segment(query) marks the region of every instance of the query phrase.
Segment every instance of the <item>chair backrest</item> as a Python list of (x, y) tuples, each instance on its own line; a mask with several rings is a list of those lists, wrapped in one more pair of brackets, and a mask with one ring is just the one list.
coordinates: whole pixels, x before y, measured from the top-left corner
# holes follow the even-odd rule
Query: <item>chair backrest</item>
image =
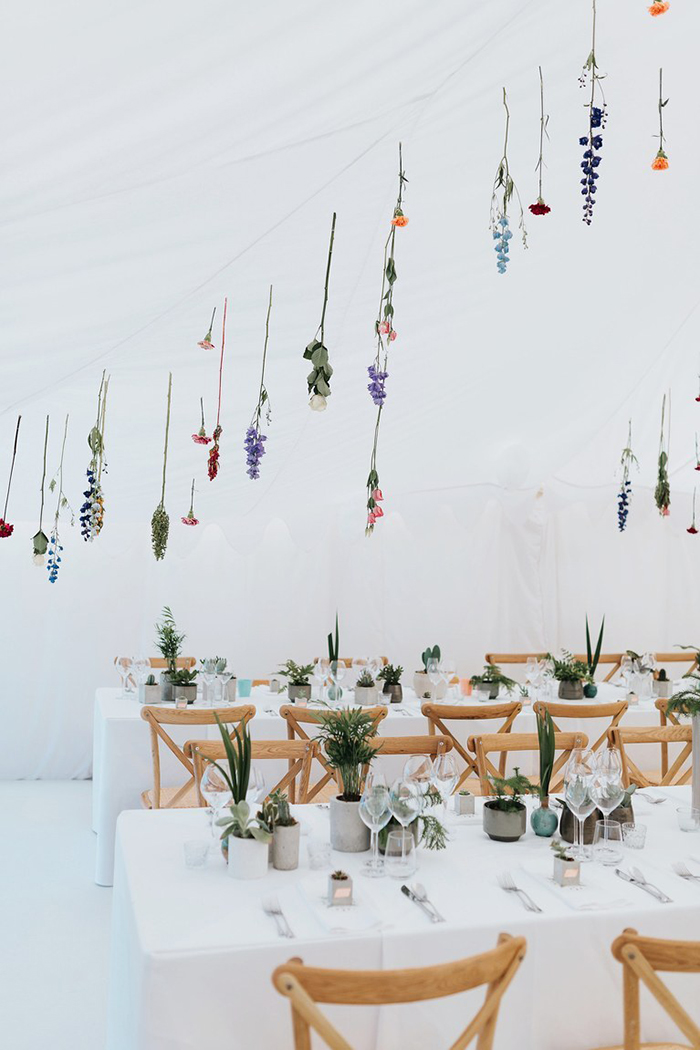
[[(590, 745), (590, 750), (596, 752), (608, 739), (608, 730), (618, 725), (627, 710), (628, 705), (626, 700), (606, 703), (582, 703), (572, 702), (538, 701), (533, 705), (533, 710), (538, 717), (547, 709), (552, 717), (555, 730), (560, 731), (563, 727), (559, 724), (567, 720), (609, 719), (608, 723), (593, 744)], [(563, 777), (559, 775), (567, 759), (560, 757), (555, 763), (552, 773), (551, 792), (562, 790)]]
[(434, 966), (399, 970), (362, 971), (334, 970), (306, 967), (301, 959), (295, 958), (273, 971), (272, 980), (279, 993), (290, 999), (295, 1050), (311, 1050), (311, 1031), (315, 1031), (331, 1050), (353, 1050), (351, 1045), (328, 1020), (316, 1003), (367, 1005), (416, 1002), (442, 998), (486, 985), (485, 997), (482, 1005), (450, 1050), (463, 1050), (476, 1038), (477, 1050), (492, 1050), (498, 1012), (501, 1000), (525, 956), (526, 940), (501, 933), (497, 948), (474, 957)]
[(167, 725), (188, 726), (198, 726), (215, 724), (217, 719), (223, 724), (238, 726), (244, 725), (254, 717), (256, 710), (253, 705), (246, 705), (214, 709), (208, 708), (178, 709), (152, 706), (146, 705), (141, 710), (141, 717), (149, 724), (151, 736), (151, 746), (153, 769), (153, 809), (161, 808), (161, 786), (160, 745), (161, 741), (181, 763), (188, 774), (188, 779), (169, 801), (166, 808), (176, 808), (180, 800), (185, 797), (194, 783), (194, 767), (191, 758), (185, 755), (183, 747), (176, 743), (163, 727)]
[[(700, 1047), (700, 1028), (684, 1009), (666, 985), (658, 976), (657, 971), (665, 972), (700, 973), (700, 942), (693, 942), (642, 937), (633, 929), (626, 929), (613, 943), (611, 950), (614, 957), (623, 965), (624, 1050), (640, 1050), (640, 981), (644, 984), (651, 994), (696, 1050)], [(664, 1043), (668, 1047), (679, 1045)]]
[(259, 686), (270, 686), (270, 678), (259, 678), (252, 680), (252, 688)]
[[(657, 786), (675, 786), (689, 783), (692, 778), (692, 725), (665, 725), (667, 726), (631, 727), (618, 726), (609, 730), (609, 745), (619, 751), (622, 765), (623, 785), (628, 788), (632, 782), (640, 787)], [(660, 744), (667, 749), (669, 744), (685, 744), (670, 767), (661, 776), (660, 780), (656, 784), (644, 774), (632, 760), (627, 751), (627, 745)]]
[[(196, 657), (178, 657), (175, 662), (178, 669), (190, 669), (194, 667), (196, 663)], [(150, 657), (149, 662), (152, 669), (164, 669), (168, 667), (169, 661), (162, 657)]]
[(378, 756), (424, 755), (432, 757), (447, 753), (453, 749), (453, 741), (450, 736), (426, 735), (414, 736), (392, 737), (378, 736), (372, 740), (371, 744), (378, 749)]
[[(485, 658), (486, 663), (497, 665), (526, 665), (529, 658), (543, 660), (549, 655), (541, 652), (531, 652), (529, 653), (486, 653)], [(601, 653), (597, 664), (602, 667), (610, 667), (603, 680), (608, 682), (621, 667), (621, 663), (624, 653)], [(587, 659), (587, 654), (575, 654), (573, 658), (585, 663)]]
[[(454, 791), (459, 790), (464, 782), (470, 777), (478, 778), (479, 774), (474, 756), (469, 753), (450, 727), (445, 723), (450, 722), (489, 721), (499, 719), (503, 720), (497, 731), (499, 733), (510, 733), (515, 719), (522, 709), (522, 703), (518, 701), (504, 703), (480, 704), (471, 706), (438, 704), (431, 702), (422, 703), (421, 711), (428, 721), (430, 734), (438, 733), (451, 739), (454, 747), (465, 763), (465, 767), (462, 771)], [(504, 774), (507, 755), (503, 754), (500, 763), (500, 775)]]
[[(333, 716), (337, 712), (331, 711), (305, 708), (294, 705), (282, 705), (279, 710), (279, 714), (287, 721), (287, 729), (288, 739), (308, 740), (315, 736), (315, 732), (320, 726), (320, 716), (324, 717)], [(319, 747), (316, 752), (314, 758), (323, 768), (324, 772), (320, 779), (309, 788), (307, 801), (311, 801), (332, 780), (338, 783), (337, 776)], [(374, 719), (375, 729), (387, 715), (387, 708), (382, 706), (362, 708)], [(295, 795), (294, 782), (290, 786), (289, 801), (296, 801)]]
[[(476, 735), (469, 738), (468, 747), (475, 755), (482, 794), (487, 795), (492, 791), (488, 778), (502, 775), (489, 760), (489, 755), (496, 753), (507, 756), (513, 752), (537, 752), (539, 748), (539, 741), (536, 733), (525, 734), (515, 733), (505, 734), (497, 733)], [(555, 732), (555, 753), (560, 752), (561, 764), (565, 764), (569, 759), (573, 750), (577, 748), (587, 748), (589, 738), (581, 732), (569, 733)]]
[[(369, 661), (364, 658), (359, 658), (347, 657), (345, 658), (339, 658), (338, 662), (343, 664), (347, 668), (351, 668), (356, 659), (359, 663), (368, 663)], [(388, 657), (382, 656), (377, 658), (377, 659), (381, 660), (383, 666), (388, 665)], [(320, 658), (318, 657), (314, 657), (313, 663), (317, 663)]]
[(696, 651), (677, 651), (669, 653), (654, 653), (655, 659), (658, 668), (668, 663), (685, 663), (689, 665), (687, 673), (698, 670), (698, 657)]
[[(290, 764), (287, 771), (267, 793), (268, 796), (277, 791), (285, 791), (289, 794), (292, 781), (298, 781), (298, 791), (294, 791), (298, 803), (307, 803), (312, 760), (316, 753), (318, 746), (315, 741), (289, 740), (262, 741), (251, 740), (251, 757), (253, 761), (269, 760), (286, 761)], [(227, 760), (223, 741), (203, 740), (192, 740), (185, 744), (183, 750), (186, 756), (193, 760), (196, 789), (200, 805), (204, 806), (207, 804), (200, 791), (202, 773), (208, 761), (221, 762)]]

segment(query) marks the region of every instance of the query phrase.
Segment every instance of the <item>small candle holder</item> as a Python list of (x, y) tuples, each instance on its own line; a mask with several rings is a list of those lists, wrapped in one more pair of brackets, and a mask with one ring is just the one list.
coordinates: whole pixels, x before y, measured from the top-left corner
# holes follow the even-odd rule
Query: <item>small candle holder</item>
[(176, 709), (186, 709), (188, 706), (188, 701), (186, 695), (178, 694), (176, 692), (175, 699), (175, 705)]
[(555, 854), (553, 876), (555, 882), (562, 887), (575, 886), (580, 885), (580, 862), (568, 853), (568, 844), (558, 840), (551, 843), (551, 847)]
[(455, 795), (455, 810), (458, 815), (475, 815), (475, 798), (467, 789), (459, 792)]
[(328, 902), (329, 906), (348, 906), (353, 904), (353, 885), (352, 878), (346, 873), (337, 869), (329, 876), (328, 885)]

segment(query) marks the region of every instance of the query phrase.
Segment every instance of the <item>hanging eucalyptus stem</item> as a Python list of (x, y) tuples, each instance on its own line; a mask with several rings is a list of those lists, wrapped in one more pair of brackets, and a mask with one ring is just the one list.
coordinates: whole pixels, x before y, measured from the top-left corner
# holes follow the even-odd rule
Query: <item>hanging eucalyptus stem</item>
[(9, 476), (2, 518), (0, 518), (0, 538), (7, 538), (13, 534), (14, 526), (8, 523), (6, 519), (10, 493), (14, 469), (18, 444), (18, 438), (21, 420), (20, 414), (17, 421)]
[(43, 516), (45, 501), (45, 484), (47, 465), (47, 455), (50, 417), (47, 414), (45, 428), (45, 436), (43, 450), (43, 464), (40, 491), (41, 495), (39, 529), (32, 539), (33, 549), (33, 556), (37, 564), (42, 564), (48, 547), (48, 538), (43, 531)]
[(313, 368), (307, 377), (308, 394), (311, 395), (309, 403), (312, 410), (323, 411), (327, 406), (327, 398), (331, 395), (330, 382), (333, 371), (328, 358), (328, 351), (325, 345), (325, 319), (329, 293), (329, 283), (337, 213), (333, 212), (324, 287), (324, 298), (320, 325), (313, 340), (307, 346), (303, 355), (304, 359), (311, 360)]
[(161, 497), (160, 501), (152, 517), (152, 547), (156, 560), (162, 560), (166, 550), (169, 531), (169, 518), (164, 506), (166, 483), (166, 475), (170, 419), (172, 383), (172, 373), (169, 373), (164, 451)]

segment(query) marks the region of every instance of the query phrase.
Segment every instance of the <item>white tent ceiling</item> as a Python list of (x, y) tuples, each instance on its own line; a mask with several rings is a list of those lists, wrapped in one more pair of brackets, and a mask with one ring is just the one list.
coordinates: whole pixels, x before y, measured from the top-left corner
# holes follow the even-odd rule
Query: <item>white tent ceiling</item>
[[(314, 639), (321, 636), (345, 571), (346, 600), (358, 616), (372, 590), (371, 622), (382, 646), (410, 634), (403, 609), (375, 601), (378, 574), (393, 591), (411, 559), (387, 570), (388, 544), (379, 535), (359, 547), (375, 412), (366, 390), (386, 229), (396, 195), (397, 143), (403, 141), (409, 224), (397, 237), (396, 341), (392, 346), (378, 462), (387, 515), (377, 532), (415, 537), (410, 572), (440, 551), (471, 550), (458, 572), (450, 554), (442, 572), (457, 588), (446, 606), (452, 615), (465, 588), (473, 593), (479, 570), (508, 567), (511, 609), (493, 608), (489, 635), (465, 644), (471, 657), (489, 645), (562, 641), (558, 606), (547, 608), (547, 586), (577, 592), (566, 566), (580, 565), (581, 551), (542, 533), (547, 520), (572, 535), (566, 504), (597, 529), (597, 559), (609, 566), (673, 543), (681, 578), (696, 561), (686, 548), (694, 470), (700, 291), (692, 222), (698, 164), (696, 52), (700, 10), (676, 0), (663, 18), (650, 19), (644, 0), (599, 0), (597, 51), (609, 108), (593, 227), (581, 223), (579, 136), (586, 132), (586, 109), (576, 78), (591, 46), (589, 2), (492, 0), (487, 4), (313, 0), (254, 4), (175, 0), (104, 5), (68, 0), (13, 6), (2, 44), (1, 282), (0, 484), (4, 484), (17, 413), (23, 416), (10, 511), (18, 531), (1, 549), (6, 594), (18, 605), (49, 589), (31, 576), (29, 539), (36, 527), (44, 415), (51, 414), (50, 472), (56, 467), (63, 417), (70, 412), (65, 491), (79, 507), (100, 374), (112, 373), (107, 423), (106, 526), (94, 548), (71, 537), (58, 602), (82, 602), (111, 557), (135, 584), (141, 645), (149, 641), (154, 605), (173, 594), (187, 556), (199, 550), (198, 572), (213, 573), (204, 527), (219, 525), (239, 553), (251, 550), (280, 518), (308, 557), (323, 529), (334, 529)], [(543, 67), (550, 138), (546, 146), (545, 194), (552, 214), (528, 219), (530, 249), (514, 244), (508, 275), (498, 276), (488, 222), (490, 191), (503, 140), (502, 86), (510, 96), (510, 164), (525, 205), (535, 201), (539, 116), (538, 64)], [(220, 477), (207, 481), (204, 452), (191, 442), (203, 394), (209, 422), (214, 416), (218, 356), (197, 349), (212, 310), (227, 294), (230, 306), (223, 398)], [(318, 326), (330, 217), (338, 216), (326, 335), (335, 372), (328, 412), (308, 411), (302, 351)], [(275, 289), (267, 379), (274, 415), (259, 482), (246, 478), (242, 441), (257, 395), (268, 284)], [(167, 372), (174, 381), (167, 496), (173, 539), (157, 582), (152, 582), (149, 519), (159, 499)], [(641, 467), (625, 549), (615, 531), (615, 470), (630, 416)], [(671, 520), (657, 521), (652, 502), (662, 393), (672, 388)], [(669, 172), (652, 173), (659, 66), (664, 66)], [(495, 543), (492, 506), (513, 535), (511, 555), (477, 544)], [(281, 625), (273, 647), (246, 638), (258, 664), (282, 657)], [(178, 526), (196, 477), (198, 531)], [(517, 597), (517, 578), (528, 558), (533, 574)], [(419, 638), (429, 630), (418, 584)], [(295, 639), (311, 649), (311, 627)], [(306, 581), (314, 561), (294, 570)]]

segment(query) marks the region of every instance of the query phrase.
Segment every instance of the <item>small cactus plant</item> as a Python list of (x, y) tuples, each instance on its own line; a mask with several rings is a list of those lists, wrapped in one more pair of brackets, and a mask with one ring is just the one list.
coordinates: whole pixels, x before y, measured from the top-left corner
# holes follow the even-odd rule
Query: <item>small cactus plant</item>
[(427, 647), (422, 654), (422, 659), (424, 671), (427, 673), (428, 669), (428, 664), (432, 659), (439, 663), (441, 658), (441, 651), (440, 646), (436, 645), (432, 647)]

